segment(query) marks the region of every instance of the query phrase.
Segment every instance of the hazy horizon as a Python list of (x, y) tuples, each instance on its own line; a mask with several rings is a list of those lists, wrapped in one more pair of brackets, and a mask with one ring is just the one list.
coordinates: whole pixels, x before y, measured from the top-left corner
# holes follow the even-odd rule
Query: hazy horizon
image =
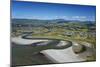
[(94, 6), (87, 6), (83, 5), (85, 6), (80, 5), (76, 5), (64, 4), (56, 4), (52, 3), (52, 4), (50, 3), (32, 2), (15, 1), (13, 1), (12, 4), (12, 18), (17, 18), (24, 19), (22, 18), (27, 19), (37, 19), (46, 20), (59, 19), (72, 20), (87, 21), (95, 21), (96, 9), (96, 7)]

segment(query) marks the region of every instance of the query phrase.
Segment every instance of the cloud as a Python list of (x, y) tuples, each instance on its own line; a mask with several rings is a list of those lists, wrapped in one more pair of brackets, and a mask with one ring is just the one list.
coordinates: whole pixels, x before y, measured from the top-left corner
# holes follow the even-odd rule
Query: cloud
[(72, 16), (71, 19), (74, 20), (79, 20), (83, 21), (87, 20), (87, 17), (85, 16)]
[(88, 17), (84, 16), (72, 16), (73, 20), (74, 18), (77, 19), (86, 19)]

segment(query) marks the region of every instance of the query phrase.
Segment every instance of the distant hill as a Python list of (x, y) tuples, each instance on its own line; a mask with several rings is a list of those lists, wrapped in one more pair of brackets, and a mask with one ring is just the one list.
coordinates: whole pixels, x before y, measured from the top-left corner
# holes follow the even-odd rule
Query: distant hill
[(17, 24), (42, 24), (55, 23), (59, 24), (60, 22), (60, 24), (63, 23), (80, 23), (84, 24), (89, 25), (95, 24), (95, 21), (83, 21), (75, 20), (71, 20), (59, 19), (47, 20), (34, 19), (12, 19), (12, 23)]

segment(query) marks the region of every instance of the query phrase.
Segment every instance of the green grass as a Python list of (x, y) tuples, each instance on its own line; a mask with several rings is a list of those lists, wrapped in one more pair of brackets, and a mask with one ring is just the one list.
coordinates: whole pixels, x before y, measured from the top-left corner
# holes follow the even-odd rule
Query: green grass
[[(54, 63), (44, 57), (44, 56), (38, 53), (42, 50), (53, 48), (51, 49), (55, 48), (55, 46), (50, 44), (51, 45), (45, 46), (39, 46), (37, 47), (33, 46), (29, 46), (19, 45), (11, 44), (13, 45), (12, 50), (13, 64), (16, 65), (24, 65), (35, 64), (33, 65), (39, 64), (43, 64)], [(53, 31), (50, 31), (47, 29), (43, 27), (44, 28), (40, 27), (42, 28), (36, 28), (30, 31), (33, 32), (41, 32), (39, 33), (32, 33), (32, 37), (35, 38), (44, 38), (57, 39), (64, 40), (75, 41), (79, 43), (84, 42), (88, 42), (93, 44), (95, 50), (96, 48), (96, 38), (94, 37), (88, 37), (86, 36), (82, 37), (78, 34), (76, 34), (71, 36), (63, 35), (67, 32), (87, 32), (88, 30), (87, 26), (83, 25), (85, 26), (82, 26), (84, 28), (77, 30), (72, 30), (66, 29), (62, 26), (60, 27), (56, 25), (55, 27), (49, 28)], [(77, 23), (67, 23), (63, 25), (67, 27), (68, 26), (73, 28), (76, 27), (81, 26), (81, 25)], [(87, 61), (93, 60), (96, 60), (96, 55), (93, 56), (89, 57), (88, 56)], [(23, 30), (17, 30), (16, 34), (15, 32), (14, 34), (19, 35), (21, 34)]]

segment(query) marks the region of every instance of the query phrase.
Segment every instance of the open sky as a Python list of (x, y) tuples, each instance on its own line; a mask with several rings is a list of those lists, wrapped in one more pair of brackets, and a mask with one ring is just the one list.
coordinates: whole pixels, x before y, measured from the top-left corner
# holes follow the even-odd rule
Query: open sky
[(88, 6), (76, 5), (62, 4), (56, 4), (52, 3), (54, 4), (46, 3), (32, 2), (27, 2), (17, 1), (13, 1), (12, 4), (11, 8), (12, 12), (11, 15), (12, 13), (12, 18), (19, 18), (34, 19), (47, 19), (45, 20), (50, 19), (62, 19), (71, 20), (75, 20), (90, 21), (95, 21), (96, 9), (96, 7), (94, 6)]

